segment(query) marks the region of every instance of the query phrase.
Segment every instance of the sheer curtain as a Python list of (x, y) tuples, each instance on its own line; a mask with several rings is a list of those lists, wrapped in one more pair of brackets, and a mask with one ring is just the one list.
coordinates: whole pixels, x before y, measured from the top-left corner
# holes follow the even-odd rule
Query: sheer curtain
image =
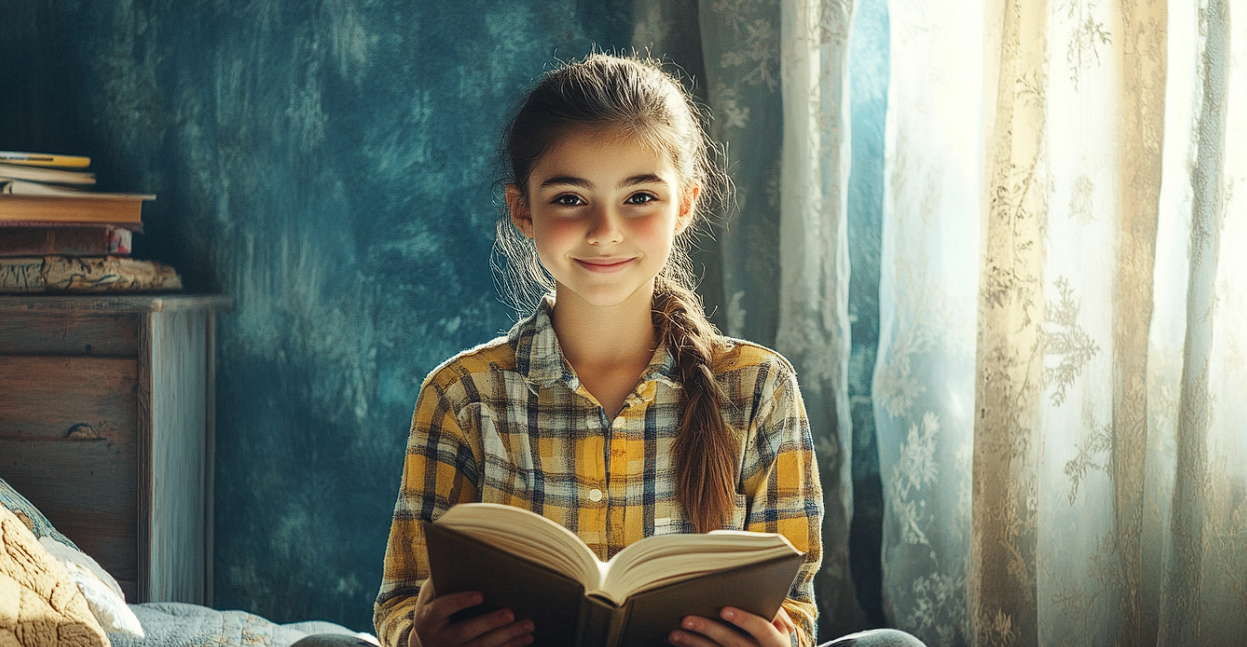
[[(880, 330), (872, 390), (885, 504), (882, 590), (887, 621), (937, 645), (1237, 645), (1247, 643), (1247, 336), (1247, 227), (1247, 0), (929, 0), (890, 3), (890, 60), (879, 304)], [(817, 582), (823, 639), (866, 626), (849, 568), (848, 526), (853, 514), (846, 368), (848, 361), (846, 217), (848, 46), (855, 0), (636, 0), (634, 44), (684, 67), (715, 116), (711, 133), (727, 146), (737, 187), (737, 216), (703, 247), (703, 295), (726, 332), (773, 345), (795, 361), (807, 399), (827, 489), (826, 562)]]
[(814, 435), (825, 494), (824, 563), (815, 583), (820, 612), (819, 633), (824, 640), (866, 627), (868, 623), (856, 597), (849, 559), (849, 533), (854, 504), (850, 465), (852, 441), (846, 380), (849, 360), (848, 293), (849, 276), (845, 202), (848, 173), (847, 83), (849, 30), (854, 3), (850, 0), (635, 0), (633, 46), (679, 66), (693, 81), (693, 90), (712, 112), (711, 135), (726, 148), (735, 185), (733, 217), (715, 229), (714, 239), (704, 240), (697, 258), (706, 268), (700, 290), (714, 319), (724, 332), (776, 348), (796, 366)]
[(885, 602), (891, 621), (936, 645), (1240, 645), (1247, 637), (1247, 268), (1247, 110), (1247, 1), (1188, 2), (1067, 0), (935, 1), (891, 4), (892, 39), (881, 299), (881, 336), (874, 390), (886, 508), (884, 539)]

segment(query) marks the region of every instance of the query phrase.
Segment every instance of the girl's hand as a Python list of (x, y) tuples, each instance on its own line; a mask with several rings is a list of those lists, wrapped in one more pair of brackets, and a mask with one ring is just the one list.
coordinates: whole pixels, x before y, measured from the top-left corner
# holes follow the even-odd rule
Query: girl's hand
[(408, 640), (408, 647), (519, 647), (530, 644), (533, 640), (533, 623), (529, 620), (515, 621), (512, 613), (506, 608), (455, 623), (450, 623), (450, 616), (457, 612), (480, 604), (484, 600), (479, 592), (461, 592), (437, 597), (430, 579), (421, 588), (414, 612), (413, 627)]
[[(721, 621), (695, 616), (684, 617), (681, 630), (672, 631), (667, 640), (673, 644), (685, 647), (791, 647), (791, 634), (797, 627), (783, 608), (778, 611), (774, 620), (768, 621), (763, 617), (732, 607), (724, 607), (720, 612)], [(747, 632), (748, 636), (744, 635), (732, 628), (729, 624)]]

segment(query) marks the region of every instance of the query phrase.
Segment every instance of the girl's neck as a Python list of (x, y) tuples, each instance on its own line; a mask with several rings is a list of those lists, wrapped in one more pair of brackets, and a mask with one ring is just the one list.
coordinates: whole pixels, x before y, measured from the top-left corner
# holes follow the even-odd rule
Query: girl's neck
[(652, 289), (639, 291), (620, 304), (608, 307), (593, 306), (578, 298), (570, 290), (560, 291), (556, 289), (556, 298), (552, 316), (552, 323), (561, 348), (582, 383), (612, 417), (620, 410), (627, 394), (632, 391), (651, 358), (657, 343), (651, 312)]

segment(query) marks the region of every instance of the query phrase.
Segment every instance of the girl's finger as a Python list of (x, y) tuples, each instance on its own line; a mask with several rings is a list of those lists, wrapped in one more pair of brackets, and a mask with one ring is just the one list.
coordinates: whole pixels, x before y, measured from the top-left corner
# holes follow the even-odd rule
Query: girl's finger
[(780, 633), (789, 636), (797, 629), (795, 622), (782, 606), (778, 611), (772, 623)]
[(719, 643), (713, 641), (703, 635), (689, 631), (681, 630), (677, 630), (671, 632), (668, 636), (668, 642), (679, 647), (720, 647)]
[[(443, 633), (454, 638), (453, 644), (464, 645), (468, 644), (481, 647), (490, 647), (505, 643), (515, 635), (531, 631), (531, 622), (526, 620), (516, 622), (513, 613), (506, 608), (474, 617), (448, 626)], [(510, 629), (496, 634), (495, 632), (504, 628)]]
[(684, 647), (756, 647), (758, 643), (720, 621), (697, 616), (687, 616), (682, 621), (680, 630), (672, 632), (668, 638), (670, 643)]
[(457, 612), (480, 604), (483, 600), (482, 594), (475, 591), (465, 591), (439, 596), (424, 605), (423, 611), (426, 616), (426, 620), (434, 622), (440, 625), (448, 623), (450, 616)]
[(521, 647), (532, 644), (534, 638), (533, 633), (533, 623), (529, 620), (521, 620), (490, 631), (481, 635), (464, 646), (467, 647)]
[(734, 607), (724, 607), (720, 612), (720, 616), (723, 620), (736, 626), (748, 633), (761, 645), (774, 645), (777, 638), (783, 638), (785, 644), (789, 644), (788, 637), (783, 635), (773, 622), (755, 614), (749, 613)]

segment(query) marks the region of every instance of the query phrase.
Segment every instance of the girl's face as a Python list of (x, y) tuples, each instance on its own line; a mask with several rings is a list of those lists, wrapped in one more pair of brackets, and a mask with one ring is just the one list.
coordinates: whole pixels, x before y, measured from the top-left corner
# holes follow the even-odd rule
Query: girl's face
[(556, 281), (556, 302), (577, 298), (590, 306), (611, 307), (635, 300), (649, 306), (655, 278), (666, 264), (675, 237), (689, 225), (697, 187), (685, 189), (668, 157), (614, 131), (598, 129), (580, 129), (566, 133), (533, 167), (527, 183), (527, 199), (522, 199), (516, 186), (507, 186), (506, 195), (513, 223), (526, 236), (534, 239), (541, 263)]

